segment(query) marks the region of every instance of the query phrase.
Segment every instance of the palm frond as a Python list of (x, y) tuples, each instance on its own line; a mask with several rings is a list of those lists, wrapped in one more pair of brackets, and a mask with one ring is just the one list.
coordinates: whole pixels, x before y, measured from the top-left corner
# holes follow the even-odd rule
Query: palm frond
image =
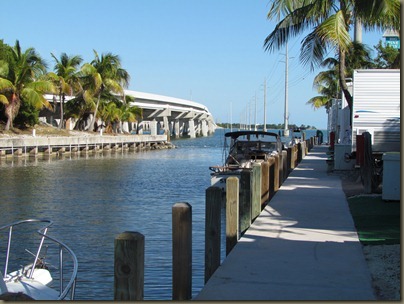
[(0, 60), (0, 76), (6, 78), (8, 75), (10, 70), (9, 68), (9, 64), (4, 60)]
[(28, 87), (27, 87), (22, 90), (21, 95), (22, 100), (27, 103), (31, 105), (37, 109), (41, 109), (44, 107), (48, 109), (53, 110), (52, 106), (46, 99), (43, 94), (38, 92), (36, 89)]
[(39, 93), (45, 94), (46, 93), (58, 93), (57, 89), (53, 84), (53, 83), (49, 81), (44, 80), (42, 81), (37, 81), (28, 83), (25, 87), (28, 88), (32, 89), (38, 92)]
[(0, 78), (0, 92), (11, 91), (15, 91), (15, 87), (12, 82), (7, 79), (3, 78)]
[(315, 30), (307, 35), (302, 42), (300, 53), (300, 60), (303, 65), (309, 65), (312, 71), (317, 67), (319, 67), (323, 61), (326, 54), (327, 49), (327, 45), (325, 41), (319, 37), (317, 32), (315, 28)]
[(329, 102), (330, 99), (328, 97), (324, 96), (315, 96), (305, 103), (312, 106), (314, 110), (316, 110), (326, 106)]
[(375, 29), (374, 28), (382, 30), (389, 29), (395, 30), (399, 32), (401, 27), (401, 0), (355, 0), (354, 14), (360, 19), (363, 26), (365, 30)]
[(6, 96), (2, 94), (0, 94), (0, 103), (6, 105), (10, 104), (9, 103), (9, 102)]
[(347, 51), (351, 43), (351, 39), (346, 25), (350, 23), (344, 18), (344, 12), (340, 10), (335, 14), (331, 16), (322, 22), (316, 29), (317, 34), (319, 38), (335, 48), (339, 48), (343, 50)]

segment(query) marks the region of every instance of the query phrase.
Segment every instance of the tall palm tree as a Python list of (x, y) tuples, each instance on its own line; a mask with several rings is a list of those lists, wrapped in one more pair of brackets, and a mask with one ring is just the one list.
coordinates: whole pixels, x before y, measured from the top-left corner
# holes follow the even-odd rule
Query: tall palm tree
[(364, 30), (390, 28), (400, 31), (400, 11), (401, 7), (400, 0), (282, 0), (273, 0), (267, 16), (269, 20), (276, 18), (278, 22), (275, 28), (266, 38), (264, 42), (265, 51), (272, 51), (281, 47), (291, 38), (300, 34), (307, 30), (312, 30), (302, 41), (300, 59), (302, 63), (310, 65), (312, 70), (322, 62), (330, 49), (335, 51), (338, 55), (339, 61), (339, 82), (350, 109), (352, 110), (352, 98), (346, 82), (346, 54), (352, 42), (348, 31), (353, 27), (355, 18), (360, 19)]
[(81, 56), (77, 55), (73, 56), (69, 56), (65, 53), (62, 53), (59, 60), (52, 52), (51, 55), (54, 59), (56, 63), (55, 64), (54, 69), (56, 73), (49, 73), (50, 77), (55, 81), (58, 91), (60, 108), (60, 118), (59, 129), (64, 128), (64, 106), (66, 95), (72, 95), (80, 90), (80, 84), (79, 79), (77, 75), (77, 71), (80, 65), (83, 60)]
[(19, 111), (22, 102), (26, 103), (38, 109), (45, 107), (51, 109), (51, 106), (44, 96), (45, 93), (54, 93), (54, 87), (51, 81), (41, 79), (46, 74), (46, 64), (34, 48), (29, 48), (22, 52), (19, 41), (17, 40), (14, 47), (9, 47), (5, 49), (6, 54), (2, 55), (3, 60), (0, 60), (0, 102), (4, 104), (5, 110), (5, 115), (8, 119), (4, 130), (8, 130), (13, 127), (13, 122)]
[(92, 119), (88, 128), (90, 131), (94, 131), (94, 125), (97, 118), (97, 113), (101, 99), (102, 94), (106, 91), (124, 96), (124, 88), (127, 88), (129, 83), (130, 77), (127, 71), (121, 67), (121, 62), (119, 56), (110, 53), (102, 54), (101, 58), (94, 49), (95, 59), (89, 64), (85, 64), (81, 67), (84, 92), (83, 96), (85, 101), (94, 104), (94, 111)]

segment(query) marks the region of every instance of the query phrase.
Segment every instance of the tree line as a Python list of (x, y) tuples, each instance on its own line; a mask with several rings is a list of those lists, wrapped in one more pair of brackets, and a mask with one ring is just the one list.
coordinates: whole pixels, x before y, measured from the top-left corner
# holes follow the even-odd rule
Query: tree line
[[(58, 97), (59, 101), (60, 121), (58, 127), (63, 129), (66, 120), (70, 118), (76, 118), (75, 129), (93, 131), (97, 131), (98, 127), (96, 121), (100, 118), (106, 126), (106, 132), (112, 132), (116, 125), (124, 121), (134, 122), (142, 118), (142, 109), (128, 104), (133, 98), (124, 94), (124, 89), (128, 87), (130, 75), (122, 66), (119, 56), (111, 53), (99, 54), (94, 50), (94, 59), (89, 63), (83, 63), (82, 57), (78, 55), (70, 56), (63, 52), (59, 58), (51, 53), (55, 63), (52, 71), (47, 71), (48, 66), (42, 57), (31, 47), (23, 50), (18, 40), (13, 47), (0, 40), (0, 120), (6, 121), (5, 130), (13, 128), (15, 123), (23, 127), (38, 123), (40, 110), (45, 108), (55, 112), (57, 103), (50, 104), (44, 95), (51, 94)], [(66, 102), (66, 96), (74, 97)], [(84, 123), (92, 116), (89, 124)]]

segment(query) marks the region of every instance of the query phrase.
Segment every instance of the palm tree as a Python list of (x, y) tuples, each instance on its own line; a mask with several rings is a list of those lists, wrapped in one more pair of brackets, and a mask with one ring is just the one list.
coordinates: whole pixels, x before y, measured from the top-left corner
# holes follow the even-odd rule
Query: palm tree
[(140, 119), (141, 119), (143, 114), (143, 110), (139, 107), (135, 106), (130, 106), (128, 102), (129, 100), (127, 99), (132, 99), (132, 97), (126, 96), (126, 102), (122, 103), (121, 108), (120, 106), (121, 114), (119, 118), (119, 122), (127, 122), (131, 123), (136, 122)]
[[(324, 106), (327, 110), (331, 105), (331, 99), (339, 99), (341, 98), (339, 90), (339, 60), (331, 57), (323, 61), (320, 66), (329, 69), (319, 73), (314, 79), (313, 86), (321, 95), (312, 98), (305, 104), (311, 104), (315, 110)], [(352, 78), (354, 69), (367, 68), (371, 68), (373, 65), (372, 59), (370, 55), (370, 49), (366, 46), (360, 43), (352, 42), (346, 57), (346, 73), (347, 77)]]
[(354, 19), (359, 18), (365, 30), (390, 28), (400, 31), (400, 11), (401, 7), (400, 0), (282, 0), (273, 0), (267, 16), (270, 20), (276, 18), (278, 22), (274, 29), (266, 38), (264, 42), (265, 51), (272, 51), (281, 47), (291, 38), (300, 34), (307, 30), (312, 30), (302, 41), (300, 59), (303, 64), (309, 64), (312, 70), (322, 62), (330, 49), (334, 50), (338, 54), (339, 62), (339, 82), (350, 109), (352, 110), (352, 98), (346, 82), (346, 55), (351, 45), (351, 40), (349, 32), (354, 23)]
[(98, 54), (94, 49), (95, 59), (89, 64), (85, 64), (81, 67), (84, 92), (83, 97), (86, 102), (93, 104), (94, 112), (93, 117), (88, 128), (90, 131), (94, 131), (94, 125), (97, 118), (97, 113), (101, 99), (102, 94), (105, 92), (110, 92), (124, 96), (124, 90), (128, 85), (130, 77), (127, 71), (121, 67), (120, 57), (111, 53), (103, 54), (100, 58)]
[(108, 102), (110, 103), (101, 104), (100, 109), (100, 114), (101, 118), (105, 123), (106, 133), (112, 133), (113, 129), (113, 125), (118, 119), (120, 112), (119, 114), (119, 109), (116, 103), (114, 102)]
[(312, 98), (305, 104), (311, 104), (314, 109), (318, 109), (324, 107), (327, 109), (330, 108), (332, 99), (336, 99), (339, 97), (338, 82), (338, 72), (336, 68), (338, 64), (337, 60), (333, 58), (328, 58), (322, 63), (322, 67), (330, 66), (330, 69), (325, 71), (320, 72), (314, 79), (313, 86), (317, 91), (320, 95)]
[(134, 98), (130, 96), (125, 96), (125, 102), (113, 96), (108, 97), (104, 96), (104, 99), (112, 100), (110, 102), (106, 103), (100, 105), (100, 116), (103, 121), (106, 125), (106, 133), (116, 131), (116, 128), (114, 126), (118, 125), (119, 129), (123, 130), (122, 129), (122, 122), (135, 122), (142, 117), (142, 109), (136, 106), (130, 106), (129, 102), (133, 100)]
[(49, 73), (49, 75), (54, 81), (58, 90), (60, 109), (60, 118), (59, 129), (64, 128), (64, 106), (66, 95), (72, 95), (80, 90), (80, 83), (78, 78), (77, 73), (78, 68), (82, 61), (82, 57), (78, 55), (69, 57), (66, 53), (62, 53), (59, 60), (52, 52), (51, 55), (54, 59), (56, 63), (54, 69), (57, 73)]
[(7, 47), (3, 50), (6, 54), (2, 54), (2, 60), (0, 60), (0, 102), (5, 106), (5, 115), (8, 119), (4, 130), (8, 130), (13, 127), (13, 122), (19, 111), (22, 102), (26, 103), (37, 109), (45, 107), (51, 109), (51, 106), (44, 96), (45, 93), (54, 93), (54, 87), (51, 81), (41, 79), (46, 74), (46, 64), (33, 47), (22, 52), (19, 41), (17, 40), (14, 47)]

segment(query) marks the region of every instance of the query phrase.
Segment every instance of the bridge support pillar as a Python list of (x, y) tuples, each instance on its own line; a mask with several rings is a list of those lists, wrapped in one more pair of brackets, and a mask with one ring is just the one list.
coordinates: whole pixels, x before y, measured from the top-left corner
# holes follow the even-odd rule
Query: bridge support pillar
[(158, 135), (157, 134), (157, 122), (154, 118), (154, 120), (150, 122), (150, 131), (152, 136)]
[(208, 124), (208, 130), (209, 134), (213, 134), (214, 132), (214, 125), (212, 121), (209, 121)]
[(195, 123), (193, 119), (189, 119), (189, 134), (190, 138), (196, 138), (195, 129)]
[(179, 138), (180, 136), (180, 122), (177, 118), (174, 123), (174, 130), (175, 138)]
[(201, 121), (202, 127), (201, 126), (202, 132), (202, 136), (206, 137), (207, 135), (208, 137), (208, 128), (207, 121), (205, 120), (203, 120)]
[(169, 116), (163, 116), (163, 122), (164, 134), (171, 135), (170, 132), (168, 117)]

